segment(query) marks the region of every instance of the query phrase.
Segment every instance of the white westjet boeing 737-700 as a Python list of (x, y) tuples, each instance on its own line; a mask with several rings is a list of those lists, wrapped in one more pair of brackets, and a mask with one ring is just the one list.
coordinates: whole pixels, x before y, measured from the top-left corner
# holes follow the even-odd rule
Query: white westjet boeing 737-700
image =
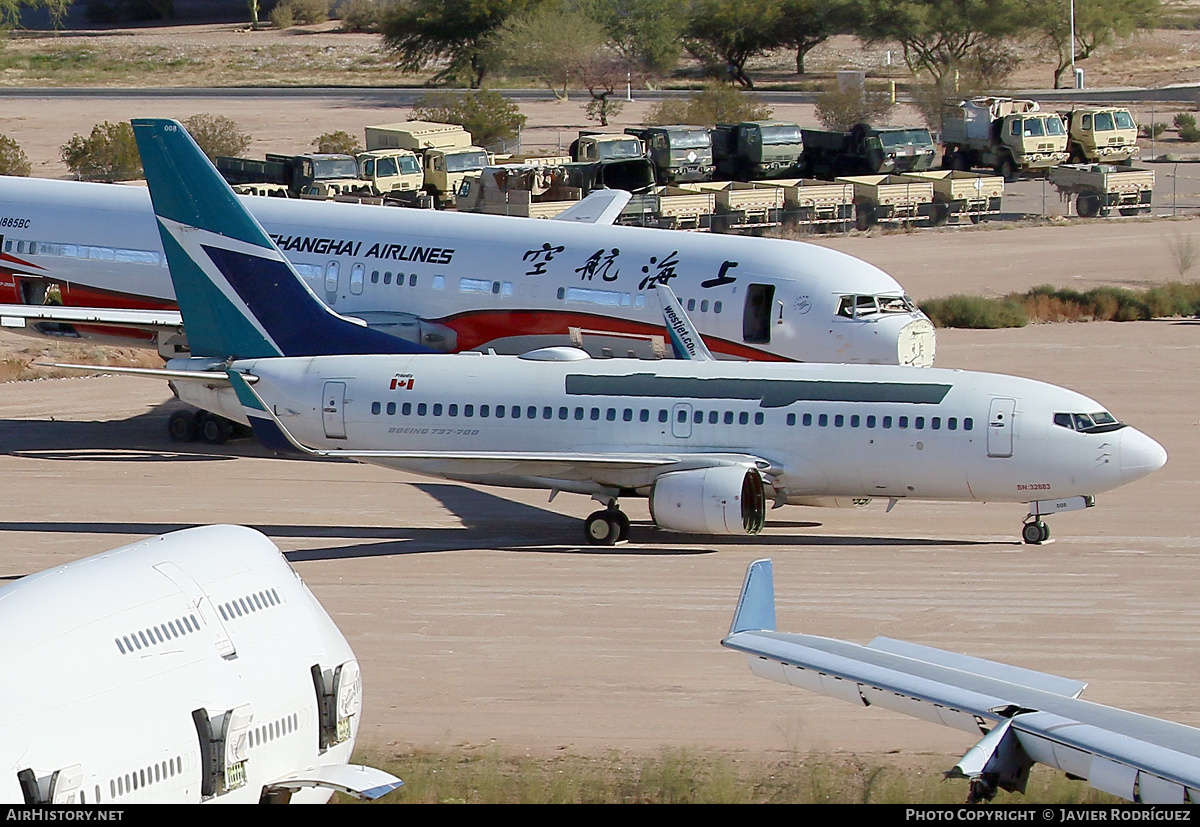
[[(626, 535), (629, 521), (616, 506), (619, 496), (648, 496), (656, 525), (679, 532), (751, 534), (763, 528), (765, 502), (807, 504), (872, 497), (1032, 503), (1023, 538), (1036, 543), (1049, 537), (1042, 515), (1090, 506), (1094, 494), (1137, 480), (1165, 464), (1166, 452), (1153, 439), (1117, 421), (1101, 404), (1075, 392), (1028, 379), (967, 371), (879, 366), (672, 360), (593, 359), (573, 348), (545, 348), (522, 355), (375, 355), (372, 349), (384, 334), (363, 327), (322, 306), (176, 121), (136, 120), (134, 125), (182, 312), (198, 351), (217, 358), (172, 361), (166, 371), (140, 371), (228, 394), (230, 388), (264, 445), (326, 457), (346, 457), (454, 480), (585, 493), (609, 505), (586, 520), (589, 541), (608, 544)], [(702, 356), (686, 315), (664, 287), (678, 351)], [(327, 343), (326, 355), (286, 357), (298, 329)]]

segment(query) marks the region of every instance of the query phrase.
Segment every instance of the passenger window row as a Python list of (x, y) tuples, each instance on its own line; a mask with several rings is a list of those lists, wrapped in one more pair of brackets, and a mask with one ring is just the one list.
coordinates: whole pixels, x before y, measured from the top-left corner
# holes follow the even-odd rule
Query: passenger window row
[[(183, 765), (182, 756), (177, 756), (164, 761), (110, 780), (110, 798), (114, 799), (150, 785), (174, 777), (183, 771)], [(99, 803), (99, 787), (96, 791), (96, 799), (95, 803)]]
[(290, 735), (298, 729), (298, 717), (297, 713), (292, 714), (249, 730), (248, 737), (250, 748), (256, 748), (286, 735)]
[(137, 650), (151, 647), (199, 630), (200, 626), (194, 615), (189, 615), (176, 620), (172, 620), (160, 625), (155, 625), (144, 630), (131, 633), (114, 639), (115, 644), (121, 654), (130, 654)]
[[(960, 421), (958, 417), (942, 417), (875, 415), (816, 414), (804, 413), (798, 418), (802, 426), (809, 427), (815, 424), (819, 427), (842, 427), (875, 429), (876, 428), (889, 429), (893, 428), (923, 430), (927, 428), (931, 430), (941, 430), (944, 426), (946, 430), (955, 431), (959, 429)], [(973, 430), (973, 417), (966, 417), (961, 420), (962, 430), (967, 431)], [(797, 422), (797, 414), (789, 413), (786, 418), (787, 425), (795, 426)]]
[[(473, 418), (517, 419), (566, 420), (616, 421), (631, 422), (635, 420), (644, 423), (651, 421), (653, 412), (649, 409), (584, 407), (554, 406), (521, 406), (427, 403), (403, 403), (374, 401), (371, 405), (371, 415), (410, 416), (414, 413), (418, 416), (441, 416)], [(746, 411), (708, 411), (681, 409), (677, 412), (677, 421), (682, 423), (691, 419), (696, 425), (706, 421), (710, 424), (749, 424), (752, 416)], [(659, 409), (655, 418), (661, 423), (670, 422), (670, 412), (666, 409)], [(757, 426), (765, 423), (763, 412), (754, 412), (753, 421)]]
[(224, 621), (230, 621), (257, 611), (277, 606), (281, 601), (273, 588), (216, 605)]

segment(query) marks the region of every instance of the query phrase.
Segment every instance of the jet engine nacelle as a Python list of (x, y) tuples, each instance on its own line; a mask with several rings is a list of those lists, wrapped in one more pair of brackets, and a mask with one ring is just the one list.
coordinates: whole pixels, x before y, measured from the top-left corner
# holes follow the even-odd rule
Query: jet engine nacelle
[(723, 466), (666, 473), (656, 479), (650, 495), (651, 515), (658, 526), (669, 531), (723, 535), (757, 534), (762, 530), (765, 520), (766, 500), (764, 481), (757, 469), (738, 466)]

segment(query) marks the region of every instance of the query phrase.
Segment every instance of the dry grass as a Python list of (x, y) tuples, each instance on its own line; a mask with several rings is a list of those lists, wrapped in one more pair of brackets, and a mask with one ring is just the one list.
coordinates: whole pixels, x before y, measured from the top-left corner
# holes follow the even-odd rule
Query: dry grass
[[(358, 759), (386, 769), (404, 779), (405, 787), (380, 803), (721, 803), (962, 804), (968, 790), (965, 781), (945, 781), (947, 759), (924, 755), (869, 758), (818, 754), (794, 754), (775, 759), (716, 753), (702, 749), (665, 748), (654, 755), (629, 755), (614, 751), (606, 756), (559, 755), (551, 757), (505, 756), (498, 750), (421, 751), (392, 757), (363, 756)], [(996, 804), (1031, 804), (1118, 803), (1115, 799), (1039, 766), (1033, 771), (1026, 795), (1001, 793)]]

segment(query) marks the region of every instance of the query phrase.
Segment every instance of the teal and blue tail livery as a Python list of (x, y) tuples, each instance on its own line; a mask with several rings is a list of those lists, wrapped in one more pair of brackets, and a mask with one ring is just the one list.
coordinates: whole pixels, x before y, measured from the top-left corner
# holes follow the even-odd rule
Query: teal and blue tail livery
[(136, 119), (132, 121), (176, 295), (193, 356), (227, 358), (431, 352), (424, 348), (369, 328), (332, 311), (314, 295), (178, 121), (163, 119)]

